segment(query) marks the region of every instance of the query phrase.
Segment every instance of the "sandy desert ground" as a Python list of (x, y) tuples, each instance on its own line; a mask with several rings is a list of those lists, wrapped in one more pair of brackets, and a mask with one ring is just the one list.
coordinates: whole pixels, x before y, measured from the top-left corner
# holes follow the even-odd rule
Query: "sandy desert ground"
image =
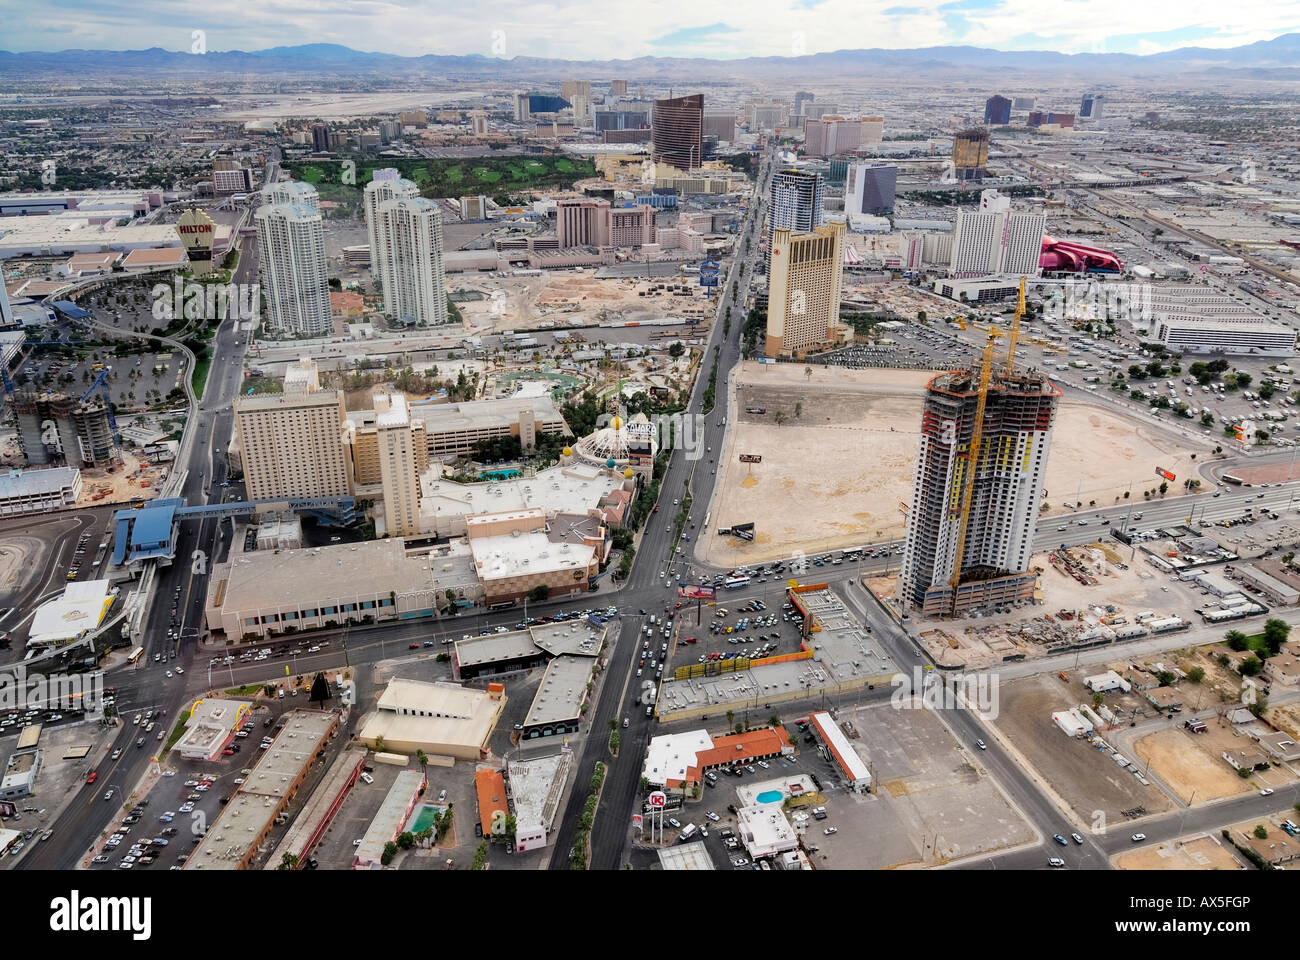
[[(794, 549), (817, 551), (897, 538), (903, 533), (904, 517), (898, 506), (911, 498), (924, 386), (933, 373), (890, 369), (813, 368), (809, 377), (802, 365), (744, 362), (736, 373), (728, 415), (737, 426), (728, 430), (728, 445), (719, 461), (719, 479), (710, 508), (711, 528), (752, 521), (758, 524), (753, 544), (713, 535), (701, 539), (702, 560), (723, 565), (779, 558)], [(1180, 481), (1193, 473), (1194, 463), (1185, 443), (1146, 424), (1085, 402), (1070, 400), (1060, 404), (1047, 466), (1048, 517), (1066, 512), (1063, 503), (1077, 499), (1104, 507), (1121, 501), (1126, 490), (1140, 503), (1143, 490), (1157, 487), (1156, 466), (1174, 472)], [(761, 465), (739, 464), (740, 453), (762, 455)], [(777, 409), (785, 412), (787, 421), (778, 427), (772, 420)], [(763, 407), (765, 415), (746, 414), (746, 407)]]

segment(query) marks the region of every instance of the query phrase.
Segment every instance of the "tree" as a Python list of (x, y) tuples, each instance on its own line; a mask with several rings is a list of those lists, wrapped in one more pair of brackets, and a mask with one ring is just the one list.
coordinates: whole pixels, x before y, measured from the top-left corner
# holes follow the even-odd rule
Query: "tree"
[(1263, 824), (1259, 824), (1254, 828), (1253, 833), (1256, 838), (1262, 840), (1267, 839), (1268, 835), (1268, 830)]
[(1190, 682), (1198, 684), (1202, 682), (1205, 676), (1205, 671), (1203, 667), (1197, 666), (1193, 666), (1186, 671), (1187, 678)]
[(1237, 372), (1235, 375), (1237, 387), (1246, 388), (1253, 382), (1253, 376), (1247, 373)]
[(1239, 670), (1242, 675), (1248, 677), (1258, 675), (1262, 667), (1261, 661), (1256, 657), (1252, 656), (1245, 659), (1240, 665)]
[(529, 599), (535, 602), (544, 601), (549, 597), (550, 587), (545, 584), (539, 584), (529, 592)]
[(385, 844), (381, 857), (381, 864), (385, 866), (390, 864), (398, 851), (397, 845), (394, 842), (390, 841)]
[(670, 346), (668, 352), (670, 357), (675, 358), (681, 357), (685, 352), (685, 346), (679, 341), (674, 341)]
[(1094, 693), (1092, 698), (1094, 707), (1099, 707), (1103, 705), (1104, 701), (1104, 694), (1099, 691)]
[(374, 744), (374, 751), (377, 753), (381, 753), (386, 752), (386, 742), (382, 736), (376, 736)]
[(1225, 633), (1225, 640), (1231, 650), (1238, 651), (1242, 651), (1247, 649), (1247, 639), (1245, 634), (1237, 630), (1232, 630)]
[(423, 775), (425, 775), (428, 761), (428, 758), (422, 749), (417, 749), (416, 759)]
[(1277, 618), (1271, 618), (1265, 623), (1263, 632), (1264, 642), (1271, 656), (1275, 656), (1279, 653), (1282, 646), (1287, 641), (1291, 627), (1287, 622)]
[(777, 411), (774, 416), (775, 423), (780, 426), (788, 419), (783, 411)]
[(802, 410), (802, 402), (796, 402), (794, 410), (794, 415), (796, 419), (801, 418)]
[(810, 380), (813, 372), (811, 366), (806, 366), (804, 372), (806, 380)]
[(281, 861), (276, 870), (293, 870), (298, 868), (300, 860), (298, 856), (289, 852), (283, 854)]

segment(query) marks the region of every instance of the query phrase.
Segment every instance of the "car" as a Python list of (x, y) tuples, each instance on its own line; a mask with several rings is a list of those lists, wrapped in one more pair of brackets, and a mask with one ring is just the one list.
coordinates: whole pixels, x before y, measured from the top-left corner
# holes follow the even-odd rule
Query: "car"
[(1053, 840), (1059, 844), (1063, 846), (1068, 846), (1068, 841), (1060, 834), (1053, 835)]
[(92, 863), (104, 863), (109, 862), (110, 859), (107, 855), (101, 854), (92, 858)]
[(166, 677), (168, 678), (172, 678), (173, 674), (171, 670), (167, 670), (166, 673)]
[(414, 650), (416, 649), (420, 649), (420, 644), (417, 642), (413, 642), (408, 645), (408, 649)]
[(629, 727), (630, 723), (630, 719), (627, 717), (623, 718), (622, 726), (625, 728)]
[(1048, 860), (1049, 867), (1056, 868), (1061, 868), (1065, 867), (1065, 861), (1060, 858), (1053, 857)]
[(833, 826), (824, 829), (823, 831), (824, 835), (828, 836), (833, 835), (837, 833), (837, 828)]
[(706, 813), (706, 818), (713, 822), (720, 822), (720, 817), (715, 813), (711, 811)]
[(124, 858), (123, 861), (118, 864), (119, 868), (133, 868), (134, 862), (128, 858)]
[(975, 743), (978, 749), (983, 750), (987, 749), (985, 742), (981, 739), (977, 739)]
[(445, 803), (447, 796), (447, 792), (444, 788), (439, 794), (436, 803)]
[(682, 825), (676, 818), (669, 818), (669, 824), (675, 829), (681, 829)]
[(746, 866), (749, 862), (746, 858), (742, 857), (737, 857), (731, 861), (733, 866), (738, 867)]
[(1142, 833), (1136, 833), (1131, 836), (1131, 842), (1138, 843), (1146, 840), (1146, 835)]
[(189, 787), (194, 787), (198, 785), (199, 781), (192, 779), (184, 782), (184, 786)]
[(1274, 792), (1273, 788), (1265, 788), (1260, 790), (1260, 796), (1271, 796)]
[(354, 840), (352, 845), (355, 847), (359, 847), (363, 839), (359, 838)]
[(1082, 845), (1084, 841), (1081, 835), (1077, 833), (1071, 833), (1071, 839), (1078, 845)]

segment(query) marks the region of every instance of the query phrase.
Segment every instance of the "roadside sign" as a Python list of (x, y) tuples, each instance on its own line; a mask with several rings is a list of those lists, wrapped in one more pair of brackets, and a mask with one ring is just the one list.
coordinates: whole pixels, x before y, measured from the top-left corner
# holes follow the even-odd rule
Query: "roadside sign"
[(651, 807), (662, 807), (666, 806), (667, 796), (663, 791), (654, 791), (649, 794), (648, 801)]

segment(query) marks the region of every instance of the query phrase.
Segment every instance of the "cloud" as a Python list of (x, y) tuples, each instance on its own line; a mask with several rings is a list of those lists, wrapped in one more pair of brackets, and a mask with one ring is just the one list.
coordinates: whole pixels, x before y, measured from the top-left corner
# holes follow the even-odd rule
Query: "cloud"
[(702, 0), (479, 0), (472, 4), (438, 0), (223, 0), (152, 0), (147, 4), (124, 4), (117, 0), (62, 0), (57, 18), (45, 6), (24, 0), (0, 0), (5, 31), (0, 46), (10, 50), (57, 50), (73, 48), (189, 50), (192, 30), (205, 31), (208, 50), (253, 50), (280, 45), (339, 43), (355, 49), (406, 55), (494, 54), (494, 40), (504, 40), (505, 56), (606, 59), (646, 56), (718, 57), (775, 56), (872, 47), (895, 49), (962, 43), (1003, 50), (1036, 49), (1071, 53), (1095, 51), (1142, 53), (1190, 44), (1223, 47), (1270, 38), (1300, 24), (1300, 0), (1100, 0), (812, 0)]

